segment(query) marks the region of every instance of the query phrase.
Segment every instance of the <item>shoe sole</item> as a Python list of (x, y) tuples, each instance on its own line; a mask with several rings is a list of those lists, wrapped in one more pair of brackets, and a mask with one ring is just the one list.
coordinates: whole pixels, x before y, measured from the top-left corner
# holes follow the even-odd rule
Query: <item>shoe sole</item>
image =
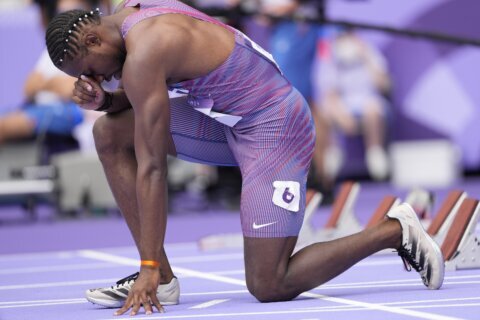
[[(445, 265), (443, 255), (439, 247), (435, 241), (430, 237), (423, 227), (417, 215), (411, 206), (408, 205), (408, 208), (416, 223), (418, 228), (420, 230), (424, 237), (433, 249), (436, 258), (435, 261), (438, 265), (438, 271), (441, 276), (441, 280), (438, 287), (433, 287), (427, 286), (428, 289), (435, 290), (439, 289), (443, 283), (445, 270)], [(432, 268), (433, 270), (433, 265)]]

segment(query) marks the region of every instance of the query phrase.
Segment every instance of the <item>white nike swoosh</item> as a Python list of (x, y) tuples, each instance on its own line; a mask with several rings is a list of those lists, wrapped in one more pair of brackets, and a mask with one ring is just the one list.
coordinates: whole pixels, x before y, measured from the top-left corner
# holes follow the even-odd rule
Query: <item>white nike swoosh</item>
[(253, 225), (253, 229), (258, 229), (274, 224), (278, 222), (276, 221), (274, 222), (263, 224), (257, 225), (254, 221)]

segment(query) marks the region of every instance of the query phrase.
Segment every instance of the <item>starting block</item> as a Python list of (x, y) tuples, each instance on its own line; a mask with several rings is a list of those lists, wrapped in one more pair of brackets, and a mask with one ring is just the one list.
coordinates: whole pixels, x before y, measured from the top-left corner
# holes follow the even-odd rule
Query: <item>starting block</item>
[(386, 214), (392, 209), (400, 204), (400, 199), (394, 196), (390, 195), (389, 195), (385, 197), (384, 198), (370, 219), (365, 227), (366, 228), (372, 227), (380, 222), (384, 219)]
[(303, 223), (298, 238), (297, 242), (297, 246), (305, 246), (302, 244), (310, 242), (308, 240), (314, 238), (315, 230), (312, 224), (312, 218), (317, 208), (322, 200), (322, 193), (312, 190), (307, 190), (306, 197), (306, 205)]
[(453, 220), (450, 228), (441, 247), (441, 250), (445, 260), (445, 268), (449, 271), (465, 269), (480, 268), (480, 243), (477, 237), (476, 229), (480, 213), (480, 206), (478, 200), (467, 198), (463, 202), (458, 210), (458, 212)]
[[(305, 220), (301, 230), (297, 244), (296, 251), (304, 247), (317, 242), (329, 241), (356, 233), (364, 229), (364, 228), (355, 216), (354, 209), (360, 189), (360, 183), (348, 181), (342, 184), (335, 200), (333, 204), (331, 213), (325, 225), (322, 229), (315, 231), (310, 222), (311, 217)], [(365, 227), (371, 227), (383, 220), (388, 211), (400, 204), (400, 199), (394, 196), (389, 195), (384, 198), (367, 223)]]
[(445, 237), (447, 233), (450, 228), (455, 217), (458, 212), (461, 205), (467, 196), (466, 192), (459, 190), (454, 190), (449, 193), (444, 201), (440, 207), (437, 213), (426, 230), (429, 235), (440, 245), (444, 242)]
[(358, 196), (360, 188), (360, 183), (348, 181), (342, 184), (340, 188), (336, 199), (333, 204), (330, 216), (323, 229), (317, 231), (314, 237), (314, 242), (325, 241), (331, 240), (355, 233), (361, 230), (362, 227), (354, 213), (354, 209)]
[(415, 188), (408, 193), (405, 199), (405, 202), (411, 205), (414, 210), (425, 228), (429, 225), (432, 209), (433, 209), (434, 197), (433, 193), (427, 190), (419, 188)]
[(318, 242), (331, 240), (355, 233), (362, 229), (361, 228), (360, 224), (356, 218), (353, 211), (355, 203), (357, 199), (360, 187), (359, 183), (349, 181), (343, 183), (340, 188), (336, 198), (333, 204), (330, 216), (323, 229), (315, 230), (311, 222), (314, 211), (310, 212), (306, 211), (304, 221), (302, 225), (294, 252), (295, 252), (311, 244)]

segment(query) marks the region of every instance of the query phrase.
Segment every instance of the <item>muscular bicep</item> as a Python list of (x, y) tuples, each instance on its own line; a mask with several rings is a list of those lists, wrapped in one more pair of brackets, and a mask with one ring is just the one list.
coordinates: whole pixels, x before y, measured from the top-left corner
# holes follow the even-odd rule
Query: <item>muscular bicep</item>
[[(133, 30), (126, 42), (127, 52), (128, 52), (122, 75), (123, 85), (128, 98), (134, 108), (136, 129), (135, 144), (141, 154), (154, 154), (158, 156), (160, 151), (166, 158), (169, 130), (169, 123), (170, 115), (167, 85), (167, 79), (185, 77), (184, 69), (182, 69), (183, 53), (190, 39), (182, 28), (166, 24), (154, 25), (144, 24)], [(144, 41), (147, 35), (156, 38), (160, 37), (163, 41)], [(157, 27), (165, 32), (160, 34), (156, 31)], [(156, 148), (153, 152), (148, 148)]]
[(166, 160), (169, 136), (169, 127), (170, 115), (168, 94), (165, 76), (160, 67), (154, 68), (146, 66), (140, 62), (138, 63), (126, 63), (124, 70), (123, 85), (128, 98), (131, 103), (134, 110), (135, 118), (135, 148), (139, 169), (139, 174), (149, 175), (156, 171), (162, 173), (166, 171)]

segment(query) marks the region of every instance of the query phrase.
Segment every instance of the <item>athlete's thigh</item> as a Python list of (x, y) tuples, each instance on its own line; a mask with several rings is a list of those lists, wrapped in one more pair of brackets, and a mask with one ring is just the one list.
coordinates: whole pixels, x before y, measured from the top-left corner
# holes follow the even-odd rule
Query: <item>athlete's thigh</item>
[(256, 238), (277, 238), (297, 236), (302, 225), (305, 206), (306, 182), (314, 147), (315, 133), (313, 122), (308, 106), (303, 99), (286, 100), (285, 105), (275, 106), (280, 109), (253, 121), (257, 125), (242, 132), (241, 128), (226, 132), (232, 150), (239, 164), (242, 175), (241, 216), (242, 228), (244, 236)]
[(184, 160), (212, 165), (231, 166), (236, 166), (237, 162), (230, 149), (225, 134), (226, 126), (192, 108), (187, 102), (186, 97), (176, 98), (170, 100), (170, 129), (171, 135), (176, 151), (177, 157)]

